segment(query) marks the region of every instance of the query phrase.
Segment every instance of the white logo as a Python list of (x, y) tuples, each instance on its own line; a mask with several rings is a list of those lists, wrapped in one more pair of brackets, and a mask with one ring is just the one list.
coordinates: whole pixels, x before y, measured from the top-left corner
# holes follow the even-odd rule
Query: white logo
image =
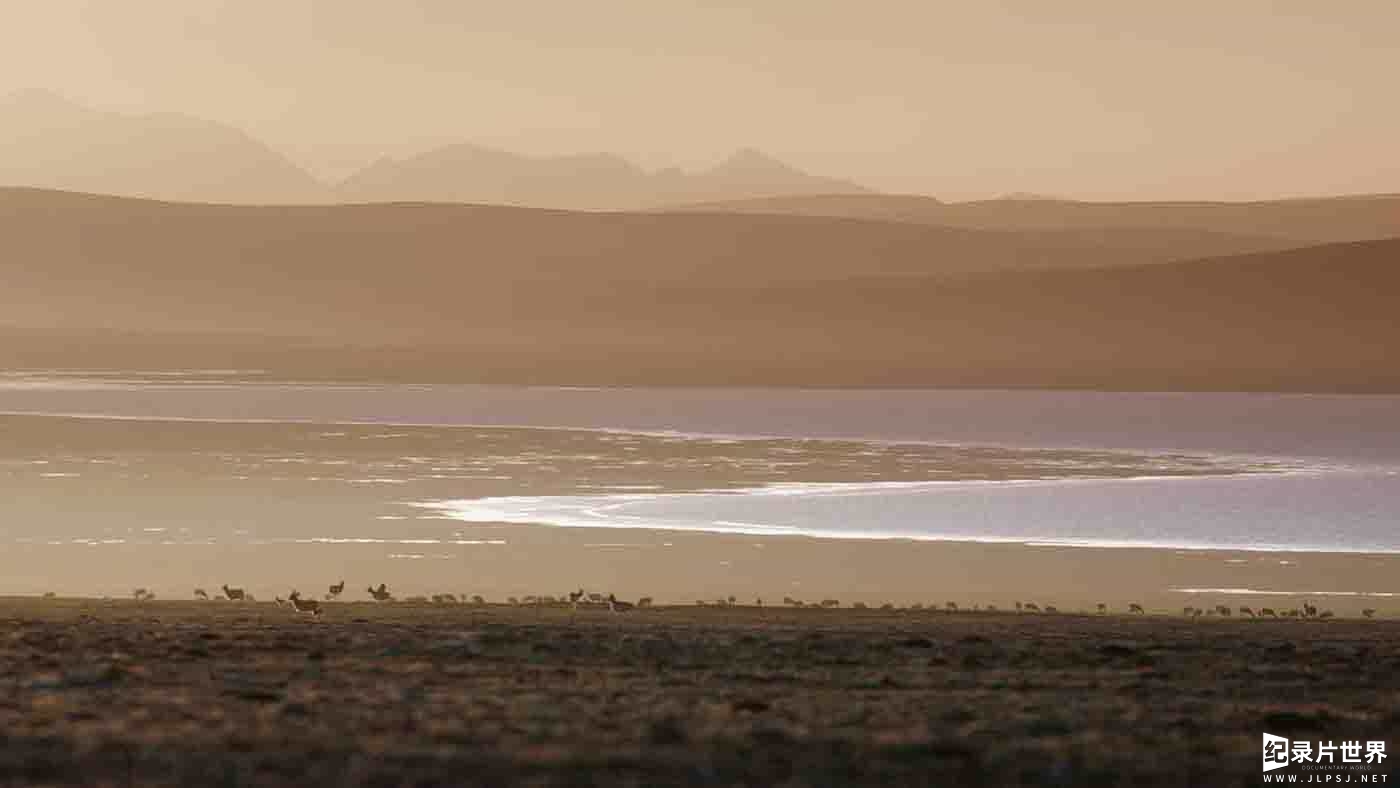
[(1285, 767), (1290, 763), (1289, 752), (1289, 739), (1265, 733), (1263, 733), (1263, 771), (1266, 772)]
[(1385, 741), (1373, 741), (1345, 740), (1338, 743), (1331, 740), (1321, 741), (1291, 740), (1264, 732), (1262, 742), (1262, 769), (1266, 773), (1295, 764), (1306, 770), (1362, 770), (1381, 765), (1387, 757)]

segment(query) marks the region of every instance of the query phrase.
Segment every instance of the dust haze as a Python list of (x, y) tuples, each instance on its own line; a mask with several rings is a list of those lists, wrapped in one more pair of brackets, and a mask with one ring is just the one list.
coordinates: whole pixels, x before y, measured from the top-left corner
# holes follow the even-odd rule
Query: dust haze
[[(610, 154), (648, 172), (711, 169), (736, 151), (753, 148), (806, 172), (852, 181), (872, 190), (971, 199), (1018, 192), (1093, 200), (1247, 199), (1394, 191), (1400, 170), (1392, 141), (1400, 136), (1400, 110), (1390, 98), (1400, 59), (1393, 44), (1400, 12), (1394, 3), (1364, 0), (1331, 6), (1291, 0), (1133, 7), (1111, 2), (883, 3), (876, 9), (839, 2), (695, 3), (675, 2), (499, 3), (410, 0), (403, 2), (139, 0), (0, 1), (0, 95), (39, 88), (93, 111), (139, 116), (172, 113), (233, 129), (269, 147), (266, 201), (301, 199), (317, 185), (333, 187), (387, 158), (399, 160), (464, 143), (534, 158)], [(0, 111), (0, 128), (16, 123)]]

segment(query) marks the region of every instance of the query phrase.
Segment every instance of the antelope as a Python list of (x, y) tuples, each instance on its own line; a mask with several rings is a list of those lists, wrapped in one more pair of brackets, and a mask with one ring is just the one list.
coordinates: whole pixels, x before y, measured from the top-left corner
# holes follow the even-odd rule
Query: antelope
[(1017, 600), (1014, 604), (1015, 609), (1018, 613), (1023, 611), (1023, 603)]
[(275, 596), (274, 599), (275, 604), (280, 608), (286, 604), (286, 600), (284, 600), (279, 596)]
[(393, 599), (392, 595), (387, 589), (386, 585), (381, 583), (377, 589), (372, 587), (367, 588), (367, 591), (375, 601), (390, 601)]
[(209, 600), (209, 595), (204, 589), (200, 588), (196, 588), (194, 591), (194, 598), (204, 600)]
[(328, 592), (325, 598), (328, 601), (338, 598), (343, 593), (345, 586), (345, 582), (343, 579), (337, 584), (333, 584), (328, 587)]
[(584, 590), (580, 588), (579, 590), (568, 594), (569, 601), (575, 610), (577, 609), (579, 605), (587, 596)]
[(648, 608), (653, 605), (653, 601), (652, 597), (641, 597), (637, 603), (637, 607), (642, 608)]
[(1267, 616), (1270, 617), (1277, 617), (1276, 612), (1271, 608), (1260, 608), (1258, 615), (1261, 617)]
[(1216, 609), (1220, 616), (1225, 617), (1229, 617), (1233, 614), (1230, 607), (1223, 605), (1219, 605)]
[(244, 601), (248, 598), (245, 590), (240, 588), (231, 588), (225, 584), (222, 587), (226, 599), (230, 601)]
[(1252, 608), (1243, 606), (1239, 608), (1240, 615), (1248, 615), (1251, 617), (1256, 617), (1256, 615)]
[(837, 608), (841, 606), (839, 600), (833, 599), (826, 599), (821, 601), (820, 606), (824, 608)]
[(600, 593), (588, 593), (587, 598), (590, 603), (597, 604), (603, 604), (608, 600)]
[(1037, 604), (1033, 603), (1025, 603), (1023, 608), (1027, 611), (1036, 612), (1040, 612), (1040, 608)]
[(302, 613), (308, 613), (314, 616), (320, 616), (322, 613), (322, 608), (320, 603), (314, 600), (302, 600), (298, 591), (293, 590), (289, 595), (288, 600), (295, 611)]
[(1107, 605), (1104, 603), (1097, 603), (1097, 612), (1100, 614), (1107, 614)]
[(1362, 609), (1362, 614), (1365, 618), (1369, 619), (1373, 618), (1377, 611), (1372, 608)]
[(516, 597), (512, 596), (507, 599), (507, 602), (512, 605), (520, 605), (520, 600)]
[(1195, 608), (1191, 606), (1187, 606), (1182, 608), (1182, 615), (1186, 617), (1190, 617), (1195, 613)]
[(1145, 610), (1141, 604), (1135, 603), (1131, 603), (1129, 606), (1129, 612), (1139, 614), (1145, 614)]
[(473, 595), (471, 599), (472, 604), (478, 606), (483, 606), (487, 603), (483, 596), (477, 595)]
[(607, 599), (610, 611), (614, 614), (628, 612), (634, 609), (634, 604), (617, 600), (614, 594), (609, 594)]
[(1309, 602), (1305, 601), (1303, 605), (1303, 615), (1306, 617), (1316, 617), (1318, 614), (1318, 609)]
[(1044, 613), (1058, 613), (1059, 611), (1055, 606), (1047, 605), (1044, 609)]
[(1329, 619), (1334, 617), (1334, 613), (1330, 610), (1324, 610), (1317, 616), (1321, 619)]
[(945, 609), (950, 612), (955, 612), (959, 610), (957, 603), (950, 601), (945, 603)]

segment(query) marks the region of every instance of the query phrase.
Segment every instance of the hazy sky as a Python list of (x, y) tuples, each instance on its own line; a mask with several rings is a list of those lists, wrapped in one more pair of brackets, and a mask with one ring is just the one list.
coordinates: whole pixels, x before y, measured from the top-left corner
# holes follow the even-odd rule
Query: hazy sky
[(383, 154), (399, 155), (450, 141), (470, 141), (531, 153), (614, 150), (651, 167), (707, 165), (739, 146), (758, 147), (815, 173), (855, 177), (875, 187), (955, 198), (1024, 190), (1088, 198), (1226, 198), (1400, 190), (1400, 2), (1390, 0), (1179, 0), (1170, 3), (1109, 0), (914, 2), (775, 0), (681, 2), (677, 0), (510, 0), (0, 0), (0, 91), (40, 86), (100, 108), (179, 111), (241, 126), (324, 176), (337, 177)]

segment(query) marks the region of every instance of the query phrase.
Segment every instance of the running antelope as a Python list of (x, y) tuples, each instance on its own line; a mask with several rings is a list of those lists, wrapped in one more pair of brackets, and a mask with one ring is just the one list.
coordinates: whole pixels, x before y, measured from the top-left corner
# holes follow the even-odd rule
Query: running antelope
[(336, 599), (343, 593), (345, 586), (345, 582), (343, 579), (337, 584), (333, 584), (328, 587), (328, 592), (325, 598), (328, 601)]
[(195, 598), (203, 600), (209, 600), (209, 595), (204, 589), (200, 588), (196, 588), (194, 591)]
[(1135, 603), (1131, 603), (1129, 606), (1129, 612), (1139, 614), (1145, 614), (1145, 610), (1141, 604)]
[(222, 587), (226, 599), (230, 601), (244, 601), (248, 598), (245, 590), (240, 588), (231, 588), (225, 584)]
[(632, 603), (617, 600), (614, 594), (609, 594), (608, 599), (609, 610), (613, 613), (621, 613), (628, 612), (634, 609), (635, 605)]
[(320, 603), (314, 600), (302, 600), (298, 591), (293, 590), (289, 595), (288, 600), (295, 611), (302, 613), (307, 613), (313, 616), (320, 616), (322, 613), (322, 608)]
[(392, 595), (387, 589), (385, 584), (381, 583), (377, 589), (373, 587), (367, 588), (367, 591), (375, 601), (390, 601), (393, 599)]

